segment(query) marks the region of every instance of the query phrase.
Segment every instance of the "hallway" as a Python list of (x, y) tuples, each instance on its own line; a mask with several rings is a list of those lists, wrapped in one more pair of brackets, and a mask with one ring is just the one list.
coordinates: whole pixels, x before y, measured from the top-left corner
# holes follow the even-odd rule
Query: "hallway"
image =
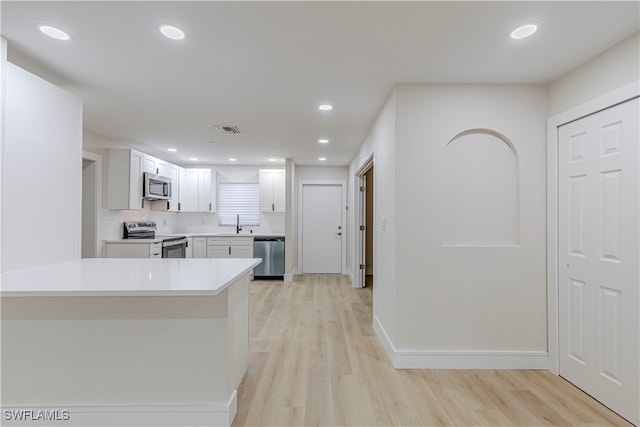
[(352, 289), (346, 276), (332, 275), (298, 275), (295, 282), (255, 281), (251, 283), (250, 349), (248, 370), (238, 390), (238, 411), (233, 426), (329, 425), (334, 426), (408, 425), (419, 426), (507, 426), (584, 425), (629, 426), (631, 425), (564, 380), (546, 371), (486, 370), (393, 370), (371, 326), (372, 288)]

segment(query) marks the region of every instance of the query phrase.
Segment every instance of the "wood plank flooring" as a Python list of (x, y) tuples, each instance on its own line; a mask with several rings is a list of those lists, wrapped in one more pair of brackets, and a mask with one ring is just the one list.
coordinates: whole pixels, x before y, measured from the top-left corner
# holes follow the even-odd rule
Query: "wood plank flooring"
[(372, 328), (372, 288), (352, 289), (344, 275), (305, 275), (290, 283), (267, 281), (254, 281), (251, 285), (250, 351), (248, 370), (238, 390), (238, 411), (233, 426), (565, 426), (632, 426), (627, 422), (569, 383), (546, 371), (492, 370), (394, 370)]

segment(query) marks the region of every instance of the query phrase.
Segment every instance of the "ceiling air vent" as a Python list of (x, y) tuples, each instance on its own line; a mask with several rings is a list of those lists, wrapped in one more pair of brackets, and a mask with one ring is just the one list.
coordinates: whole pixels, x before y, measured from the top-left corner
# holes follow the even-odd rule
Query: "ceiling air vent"
[(236, 126), (228, 126), (217, 125), (213, 127), (220, 133), (223, 134), (239, 134), (241, 133), (238, 127)]

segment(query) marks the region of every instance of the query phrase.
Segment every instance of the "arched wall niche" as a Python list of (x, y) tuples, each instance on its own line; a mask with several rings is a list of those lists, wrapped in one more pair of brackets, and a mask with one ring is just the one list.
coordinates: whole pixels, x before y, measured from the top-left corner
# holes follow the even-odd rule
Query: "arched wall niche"
[(519, 245), (519, 212), (520, 186), (519, 157), (516, 147), (503, 133), (490, 129), (478, 128), (464, 131), (457, 134), (446, 144), (443, 161), (444, 175), (442, 197), (442, 245), (457, 247), (511, 247)]

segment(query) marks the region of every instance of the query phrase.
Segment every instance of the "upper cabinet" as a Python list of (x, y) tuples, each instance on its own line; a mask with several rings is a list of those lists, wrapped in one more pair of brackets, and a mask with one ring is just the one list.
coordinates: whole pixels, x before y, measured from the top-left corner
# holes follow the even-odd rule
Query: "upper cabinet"
[(108, 178), (108, 201), (107, 208), (112, 209), (142, 209), (145, 203), (143, 190), (144, 172), (151, 173), (171, 178), (172, 186), (172, 200), (166, 200), (149, 202), (153, 210), (174, 211), (179, 211), (179, 167), (175, 165), (131, 149), (109, 149)]
[(260, 169), (259, 172), (260, 198), (261, 212), (285, 212), (285, 169)]
[(109, 149), (108, 164), (108, 198), (107, 207), (110, 209), (143, 209), (143, 172), (144, 154), (134, 150), (128, 149)]
[(205, 168), (179, 168), (179, 210), (182, 212), (215, 212), (215, 206), (216, 174), (214, 170)]
[(168, 163), (162, 160), (149, 155), (144, 155), (143, 171), (146, 172), (163, 176), (169, 176), (169, 171), (168, 169), (171, 164)]

